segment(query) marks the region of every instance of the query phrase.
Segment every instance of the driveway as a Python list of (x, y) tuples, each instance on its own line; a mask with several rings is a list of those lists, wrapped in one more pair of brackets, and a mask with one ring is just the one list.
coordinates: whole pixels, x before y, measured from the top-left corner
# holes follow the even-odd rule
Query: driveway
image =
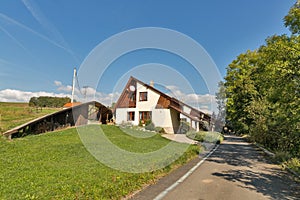
[(260, 199), (289, 199), (293, 200), (300, 199), (300, 184), (293, 181), (289, 173), (285, 171), (281, 170), (280, 166), (270, 163), (258, 149), (252, 145), (244, 141), (241, 137), (227, 136), (226, 139), (212, 155), (187, 178), (173, 189), (169, 191), (167, 184), (172, 185), (166, 180), (176, 177), (176, 171), (167, 176), (162, 179), (166, 184), (157, 183), (158, 187), (154, 185), (147, 188), (135, 196), (134, 199), (153, 199), (164, 192), (164, 195), (160, 195), (161, 199), (203, 199), (207, 200), (222, 199), (241, 199), (245, 200)]
[(162, 136), (170, 140), (182, 143), (193, 144), (197, 144), (197, 141), (190, 139), (188, 137), (187, 138), (185, 134), (163, 134)]

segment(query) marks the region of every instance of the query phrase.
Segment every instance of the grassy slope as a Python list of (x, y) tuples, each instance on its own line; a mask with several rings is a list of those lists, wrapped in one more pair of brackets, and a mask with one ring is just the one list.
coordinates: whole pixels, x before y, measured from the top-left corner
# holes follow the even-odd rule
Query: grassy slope
[[(71, 129), (22, 138), (9, 141), (1, 139), (0, 142), (1, 155), (0, 160), (0, 199), (103, 199), (119, 199), (142, 187), (146, 183), (152, 182), (158, 177), (170, 171), (171, 167), (166, 168), (155, 172), (143, 173), (126, 173), (114, 170), (105, 166), (96, 160), (87, 151), (81, 142), (75, 128)], [(136, 152), (145, 152), (146, 149), (158, 149), (170, 142), (158, 135), (148, 138), (140, 139), (129, 136), (123, 133), (118, 127), (110, 126), (101, 126), (106, 130), (107, 136), (112, 142), (118, 145), (122, 148)], [(177, 165), (197, 155), (198, 148), (192, 145), (188, 150), (186, 154), (177, 161)]]
[(57, 111), (59, 109), (51, 108), (44, 108), (41, 110), (37, 110), (28, 106), (28, 103), (8, 103), (0, 102), (0, 133), (2, 133), (10, 129), (29, 121), (41, 116)]

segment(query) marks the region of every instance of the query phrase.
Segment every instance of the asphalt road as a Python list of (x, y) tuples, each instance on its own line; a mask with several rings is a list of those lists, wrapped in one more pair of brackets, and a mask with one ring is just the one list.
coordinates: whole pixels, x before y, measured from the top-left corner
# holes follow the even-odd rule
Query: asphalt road
[[(228, 199), (240, 199), (245, 200), (250, 199), (276, 199), (280, 200), (287, 199), (300, 199), (300, 184), (293, 181), (290, 174), (285, 171), (281, 170), (280, 166), (275, 165), (269, 162), (263, 154), (251, 144), (244, 142), (242, 138), (229, 135), (226, 139), (212, 155), (186, 179), (165, 195), (162, 199), (170, 200), (179, 199), (215, 200)], [(133, 197), (133, 199), (153, 199), (176, 181), (185, 171), (197, 162), (195, 159), (193, 162), (186, 166), (165, 177), (156, 184), (148, 187)]]

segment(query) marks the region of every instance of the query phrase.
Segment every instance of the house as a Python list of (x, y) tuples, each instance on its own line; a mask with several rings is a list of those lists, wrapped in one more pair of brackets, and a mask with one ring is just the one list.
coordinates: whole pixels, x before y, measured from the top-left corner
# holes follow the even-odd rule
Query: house
[(146, 84), (139, 80), (131, 76), (115, 106), (114, 111), (115, 118), (116, 120), (116, 124), (129, 123), (133, 125), (137, 125), (145, 123), (147, 120), (151, 120), (156, 127), (162, 127), (168, 133), (179, 133), (180, 127), (181, 116), (185, 116), (190, 125), (197, 131), (203, 127), (205, 121), (208, 123), (210, 123), (211, 116), (190, 106), (174, 98), (169, 96), (155, 88), (153, 83), (150, 83), (150, 85)]

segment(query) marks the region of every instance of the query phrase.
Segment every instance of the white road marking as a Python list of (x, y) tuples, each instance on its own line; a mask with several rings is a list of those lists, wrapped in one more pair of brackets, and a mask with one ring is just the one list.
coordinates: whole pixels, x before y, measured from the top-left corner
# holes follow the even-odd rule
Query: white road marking
[(185, 174), (169, 187), (167, 188), (157, 196), (153, 199), (156, 200), (160, 200), (164, 197), (172, 190), (181, 183), (195, 171), (200, 165), (204, 163), (205, 160), (209, 157), (218, 149), (219, 145), (218, 145), (211, 151), (200, 161), (192, 168)]

